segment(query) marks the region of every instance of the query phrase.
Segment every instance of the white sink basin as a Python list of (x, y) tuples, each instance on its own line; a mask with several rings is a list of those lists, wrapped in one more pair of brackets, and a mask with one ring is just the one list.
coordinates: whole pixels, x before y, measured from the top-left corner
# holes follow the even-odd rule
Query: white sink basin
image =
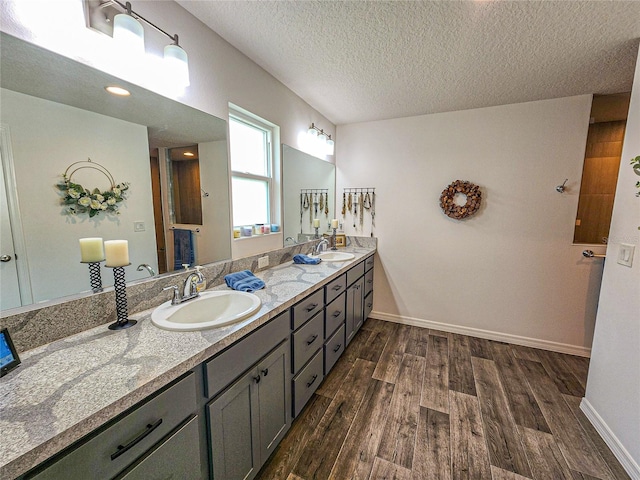
[(254, 294), (232, 290), (233, 291), (214, 291), (201, 293), (200, 297), (185, 302), (179, 305), (171, 305), (170, 301), (162, 304), (152, 312), (151, 320), (157, 327), (168, 330), (181, 331), (192, 331), (225, 326), (238, 322), (250, 316), (260, 308), (262, 300)]
[(316, 255), (324, 261), (331, 262), (342, 262), (351, 260), (355, 258), (355, 255), (351, 253), (343, 252), (330, 251), (326, 251)]

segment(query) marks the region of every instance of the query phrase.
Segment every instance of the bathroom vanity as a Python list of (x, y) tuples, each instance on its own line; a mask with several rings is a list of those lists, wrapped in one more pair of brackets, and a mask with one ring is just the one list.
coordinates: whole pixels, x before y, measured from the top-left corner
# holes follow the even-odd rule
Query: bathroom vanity
[[(3, 405), (3, 420), (9, 427), (2, 444), (13, 451), (3, 453), (2, 478), (47, 479), (99, 478), (138, 479), (165, 478), (169, 473), (180, 479), (216, 478), (221, 479), (253, 478), (265, 463), (371, 311), (373, 291), (373, 247), (347, 247), (356, 257), (351, 261), (299, 266), (288, 262), (258, 273), (268, 287), (255, 293), (263, 300), (259, 313), (232, 326), (196, 332), (172, 332), (158, 329), (150, 321), (151, 310), (135, 315), (137, 326), (120, 332), (109, 332), (101, 326), (27, 352), (23, 366), (1, 388), (6, 395)], [(27, 433), (23, 413), (31, 408), (33, 421)], [(46, 370), (47, 362), (55, 370), (49, 376)]]

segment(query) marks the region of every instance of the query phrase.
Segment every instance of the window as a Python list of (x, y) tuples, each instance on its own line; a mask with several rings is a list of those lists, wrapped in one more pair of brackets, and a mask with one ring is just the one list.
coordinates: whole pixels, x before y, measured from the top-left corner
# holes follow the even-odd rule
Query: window
[(273, 198), (274, 159), (275, 155), (273, 146), (276, 127), (268, 122), (232, 108), (230, 112), (229, 128), (230, 132), (230, 148), (233, 213), (233, 225), (237, 226), (272, 223), (274, 203)]

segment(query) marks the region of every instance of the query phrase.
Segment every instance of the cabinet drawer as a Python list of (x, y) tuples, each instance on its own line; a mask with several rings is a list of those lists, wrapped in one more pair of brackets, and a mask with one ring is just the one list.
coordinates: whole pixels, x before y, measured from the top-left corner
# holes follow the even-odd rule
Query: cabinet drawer
[(347, 274), (347, 284), (348, 286), (352, 284), (357, 280), (364, 275), (365, 271), (365, 262), (358, 263), (359, 264), (347, 271), (346, 276)]
[(324, 337), (323, 334), (324, 327), (323, 323), (323, 312), (320, 312), (307, 323), (297, 331), (293, 333), (293, 373), (297, 373), (322, 345)]
[(331, 370), (338, 359), (344, 351), (345, 347), (345, 327), (344, 323), (338, 330), (326, 343), (324, 347), (324, 372), (326, 376), (330, 370)]
[(372, 292), (373, 288), (374, 274), (374, 270), (370, 270), (366, 272), (365, 277), (364, 290), (364, 294), (365, 296)]
[(365, 271), (368, 271), (374, 267), (374, 256), (372, 255), (365, 259)]
[(200, 451), (199, 447), (200, 442), (198, 424), (198, 417), (194, 415), (190, 420), (165, 440), (147, 456), (118, 477), (118, 480), (141, 480), (164, 479), (171, 475), (171, 478), (192, 479), (197, 479), (202, 477)]
[(325, 339), (330, 337), (335, 330), (344, 322), (346, 315), (346, 291), (326, 307), (325, 312)]
[(366, 321), (370, 314), (372, 310), (373, 304), (373, 292), (372, 292), (364, 298), (364, 321)]
[(293, 380), (293, 417), (297, 416), (313, 394), (323, 379), (323, 355), (320, 350)]
[(283, 340), (287, 338), (290, 332), (289, 311), (282, 313), (217, 356), (205, 363), (206, 389), (207, 398), (211, 398), (231, 383), (258, 360), (264, 356)]
[(347, 282), (345, 273), (325, 286), (325, 304), (331, 303), (337, 296), (346, 291), (346, 284)]
[(310, 295), (293, 307), (293, 311), (292, 326), (293, 330), (296, 330), (323, 308), (324, 304), (324, 292), (322, 288), (316, 292)]
[(126, 415), (33, 477), (29, 476), (26, 478), (47, 479), (96, 478), (110, 478), (122, 471), (180, 424), (197, 409), (195, 375), (191, 372), (184, 378)]

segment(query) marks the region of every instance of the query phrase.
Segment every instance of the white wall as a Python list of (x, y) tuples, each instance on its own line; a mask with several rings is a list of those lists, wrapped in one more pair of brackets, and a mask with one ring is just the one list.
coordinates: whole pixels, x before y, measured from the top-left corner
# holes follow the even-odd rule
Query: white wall
[[(149, 228), (154, 225), (149, 162), (139, 160), (148, 158), (148, 140), (146, 127), (57, 103), (1, 89), (2, 123), (9, 125), (17, 186), (34, 303), (89, 290), (88, 266), (80, 264), (79, 238), (100, 236), (106, 239), (128, 239), (130, 258), (146, 263), (157, 269), (154, 229), (148, 228), (143, 232), (134, 232), (134, 221), (143, 221)], [(68, 166), (74, 162), (86, 161), (88, 157), (106, 167), (114, 177), (116, 183), (131, 182), (129, 194), (120, 208), (120, 215), (106, 215), (101, 213), (91, 219), (86, 215), (69, 216), (63, 214), (63, 207), (59, 204), (60, 192), (56, 187)], [(110, 185), (106, 177), (96, 171), (84, 169), (74, 174), (73, 180), (88, 188), (108, 189)], [(103, 267), (101, 274), (104, 286), (113, 284), (113, 270)], [(126, 269), (127, 281), (147, 275), (135, 270), (136, 264)]]
[[(304, 134), (312, 122), (335, 138), (335, 126), (276, 79), (216, 34), (176, 3), (171, 1), (143, 1), (135, 3), (134, 10), (167, 31), (179, 33), (180, 45), (188, 52), (191, 84), (181, 96), (169, 93), (153, 83), (163, 76), (154, 73), (150, 68), (138, 75), (114, 53), (110, 38), (86, 28), (81, 0), (53, 0), (43, 1), (3, 0), (0, 4), (0, 30), (141, 85), (223, 119), (228, 119), (228, 103), (233, 103), (279, 126), (281, 142), (307, 152), (308, 146), (304, 141)], [(233, 258), (282, 247), (282, 235), (272, 235), (233, 243)], [(160, 56), (169, 39), (149, 28), (145, 28), (145, 44), (147, 53)], [(326, 159), (333, 162), (333, 156)]]
[[(640, 231), (640, 198), (635, 197), (635, 184), (640, 178), (634, 174), (629, 164), (630, 159), (640, 155), (640, 54), (637, 62), (615, 199), (607, 255), (607, 260), (604, 271), (586, 393), (582, 408), (621, 460), (633, 478), (640, 479)], [(635, 244), (635, 255), (632, 267), (620, 265), (616, 261), (621, 243)]]
[[(345, 187), (376, 187), (376, 230), (380, 260), (376, 268), (374, 315), (379, 318), (414, 323), (586, 355), (591, 344), (602, 262), (582, 258), (583, 246), (572, 246), (573, 230), (589, 119), (591, 96), (583, 96), (350, 125), (338, 126), (337, 160), (337, 199)], [(484, 196), (480, 213), (461, 222), (445, 217), (438, 204), (442, 190), (457, 178), (479, 184)], [(568, 178), (568, 193), (558, 194), (554, 187)], [(366, 223), (364, 232), (354, 231), (351, 221), (345, 223), (346, 233), (370, 234)]]

